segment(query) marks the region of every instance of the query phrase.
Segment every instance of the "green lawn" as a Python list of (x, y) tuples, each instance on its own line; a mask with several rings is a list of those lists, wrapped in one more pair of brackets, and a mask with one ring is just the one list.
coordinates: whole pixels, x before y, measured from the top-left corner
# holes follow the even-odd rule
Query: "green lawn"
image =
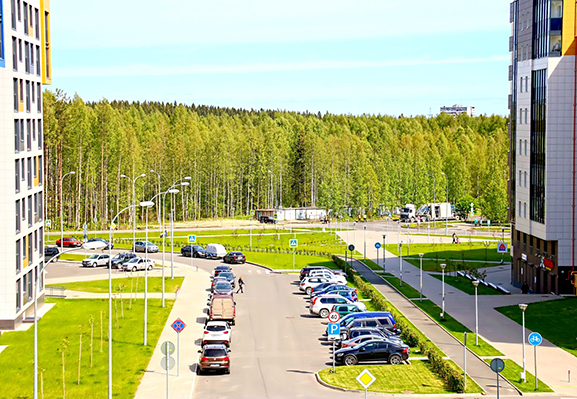
[[(247, 261), (252, 262), (275, 269), (293, 269), (293, 253), (252, 252), (244, 251)], [(300, 271), (302, 267), (315, 265), (325, 266), (334, 269), (339, 268), (328, 258), (323, 256), (305, 255), (295, 254), (295, 271)]]
[[(497, 253), (497, 243), (493, 242), (486, 248), (482, 242), (461, 242), (461, 244), (418, 244), (402, 245), (403, 256), (412, 256), (416, 257), (420, 253), (424, 253), (424, 258), (428, 258), (441, 260), (441, 264), (446, 259), (457, 261), (475, 260), (500, 262), (502, 254)], [(396, 244), (390, 244), (386, 246), (386, 250), (398, 256), (400, 252)], [(504, 259), (508, 263), (511, 259), (509, 254), (505, 254)]]
[[(104, 280), (100, 280), (81, 282), (75, 282), (52, 285), (47, 285), (47, 287), (55, 286), (62, 287), (66, 287), (67, 290), (92, 292), (95, 293), (108, 293), (108, 279)], [(128, 274), (123, 278), (116, 278), (112, 280), (112, 284), (113, 292), (119, 292), (119, 284), (122, 288), (122, 293), (127, 294), (131, 292), (135, 292), (138, 284), (138, 293), (144, 293), (144, 275), (132, 276)], [(165, 277), (165, 292), (172, 293), (176, 292), (176, 289), (182, 285), (184, 277), (176, 277), (172, 279), (169, 277)], [(148, 277), (148, 293), (162, 293), (162, 277)]]
[(461, 342), (464, 342), (464, 332), (467, 332), (467, 345), (473, 352), (480, 356), (503, 356), (503, 354), (494, 348), (481, 338), (479, 338), (479, 346), (475, 346), (475, 334), (466, 327), (460, 323), (447, 313), (445, 311), (445, 321), (440, 319), (441, 308), (429, 300), (423, 300), (422, 302), (418, 301), (413, 301), (415, 305), (419, 306), (424, 311), (434, 320), (442, 326)]
[[(525, 320), (527, 329), (538, 332), (546, 339), (577, 357), (577, 341), (575, 338), (575, 321), (577, 318), (577, 298), (565, 298), (563, 299), (533, 303), (529, 304), (525, 312)], [(517, 305), (497, 308), (495, 309), (520, 324), (522, 323), (522, 313)]]
[[(376, 392), (398, 394), (406, 393), (417, 394), (448, 394), (452, 393), (448, 389), (444, 380), (433, 370), (428, 361), (418, 361), (412, 360), (411, 364), (391, 365), (372, 365), (340, 366), (336, 368), (335, 373), (330, 373), (331, 368), (324, 369), (319, 371), (319, 375), (322, 380), (329, 384), (340, 387), (350, 389), (364, 390), (362, 386), (357, 382), (356, 377), (365, 369), (369, 370), (377, 380), (368, 389), (369, 392)], [(472, 390), (467, 392), (481, 392), (480, 388), (477, 390)], [(471, 383), (471, 389), (475, 384)]]
[[(55, 302), (56, 306), (44, 316), (38, 326), (39, 370), (43, 369), (44, 398), (62, 397), (62, 355), (57, 349), (66, 338), (69, 344), (65, 357), (66, 367), (65, 379), (66, 383), (66, 397), (88, 399), (106, 397), (108, 386), (108, 349), (107, 340), (108, 322), (107, 317), (108, 301), (96, 299), (47, 299), (47, 302)], [(124, 301), (124, 319), (121, 318), (121, 303), (117, 300), (119, 328), (113, 328), (113, 393), (116, 398), (133, 398), (168, 317), (174, 301), (170, 300), (166, 301), (167, 307), (162, 309), (160, 299), (148, 300), (148, 346), (143, 346), (142, 335), (143, 300), (133, 301), (131, 310), (128, 309), (128, 301)], [(0, 397), (21, 398), (31, 398), (33, 391), (33, 329), (21, 332), (6, 332), (0, 338), (0, 344), (9, 346), (0, 354)], [(93, 367), (90, 369), (90, 326), (89, 319), (92, 314), (94, 318)], [(78, 373), (79, 344), (80, 340), (79, 329), (88, 332), (82, 335), (82, 361), (80, 385), (77, 385)], [(103, 338), (102, 353), (100, 349), (100, 311), (105, 311), (103, 318)], [(116, 319), (113, 305), (113, 322)]]
[[(450, 285), (470, 295), (475, 295), (475, 288), (471, 280), (465, 277), (450, 275), (445, 275), (445, 283)], [(491, 288), (479, 283), (477, 295), (502, 295), (502, 292)], [(433, 277), (442, 280), (442, 275), (430, 275)]]
[(400, 287), (400, 279), (391, 274), (387, 273), (382, 277), (389, 283), (396, 288), (408, 298), (420, 298), (420, 292), (405, 282)]
[[(505, 363), (505, 367), (501, 374), (508, 380), (517, 387), (520, 391), (528, 393), (537, 392), (553, 392), (553, 390), (539, 379), (538, 382), (538, 388), (539, 389), (535, 390), (535, 376), (527, 370), (526, 373), (526, 378), (527, 382), (525, 384), (519, 375), (523, 370), (522, 366), (517, 364), (513, 361), (509, 359), (503, 359)], [(485, 359), (486, 362), (490, 364), (491, 359)]]
[(79, 261), (81, 261), (93, 254), (91, 253), (86, 256), (84, 254), (74, 253), (66, 253), (59, 256), (59, 260)]
[[(432, 259), (423, 259), (423, 270), (426, 271), (441, 272), (440, 264), (444, 263), (447, 264), (446, 259), (440, 259), (436, 260)], [(501, 266), (501, 262), (469, 262), (465, 261), (464, 263), (468, 269), (472, 269)], [(446, 271), (453, 271), (465, 269), (460, 265), (464, 262), (460, 261), (456, 261), (460, 264), (458, 266), (455, 261), (451, 267), (451, 261), (448, 265)], [(416, 267), (420, 268), (420, 259), (416, 258), (405, 258), (404, 256), (403, 260), (411, 264)]]

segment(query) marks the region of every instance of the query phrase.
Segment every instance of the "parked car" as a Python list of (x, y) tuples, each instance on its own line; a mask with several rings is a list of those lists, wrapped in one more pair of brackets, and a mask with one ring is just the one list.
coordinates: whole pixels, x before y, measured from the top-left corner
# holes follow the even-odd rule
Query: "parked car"
[(91, 238), (89, 239), (88, 239), (87, 243), (96, 242), (102, 242), (105, 246), (102, 248), (105, 250), (112, 249), (114, 248), (114, 244), (112, 243), (110, 243), (106, 240), (102, 238)]
[(109, 255), (107, 254), (94, 254), (87, 258), (82, 261), (82, 267), (86, 267), (107, 266), (109, 262)]
[(112, 268), (115, 268), (120, 269), (128, 262), (132, 259), (136, 258), (138, 256), (134, 253), (130, 252), (124, 252), (116, 255), (112, 258), (111, 262)]
[(346, 277), (346, 275), (343, 271), (334, 269), (330, 269), (325, 266), (306, 266), (301, 269), (300, 274), (300, 278), (301, 280), (305, 277), (309, 276), (309, 273), (314, 270), (322, 270), (330, 272), (334, 274), (341, 275), (345, 277)]
[(382, 329), (375, 327), (352, 327), (345, 336), (341, 335), (341, 340), (343, 341), (352, 339), (356, 338), (360, 336), (369, 335), (375, 335), (382, 339), (390, 341), (394, 343), (403, 343), (402, 339), (396, 334), (386, 329)]
[(232, 296), (234, 291), (232, 285), (227, 281), (219, 281), (214, 285), (214, 289), (213, 291), (215, 295), (230, 295)]
[(224, 257), (227, 253), (226, 249), (223, 245), (219, 244), (211, 243), (213, 244), (208, 244), (206, 249), (207, 257), (207, 258), (214, 259), (219, 259)]
[(324, 290), (316, 290), (310, 294), (310, 297), (313, 298), (316, 296), (327, 294), (331, 294), (335, 293), (343, 296), (354, 301), (358, 301), (357, 291), (355, 288), (347, 287), (349, 286), (339, 284), (335, 284), (325, 288)]
[(229, 295), (213, 295), (208, 304), (209, 308), (207, 312), (209, 316), (209, 320), (215, 320), (228, 321), (231, 325), (235, 325), (236, 307), (235, 308), (236, 303), (234, 301), (233, 297)]
[(243, 253), (238, 251), (233, 251), (235, 252), (230, 252), (223, 257), (223, 262), (228, 263), (236, 263), (243, 264), (246, 262), (246, 258), (244, 254)]
[(200, 351), (199, 349), (200, 356), (197, 370), (199, 374), (208, 370), (221, 370), (228, 375), (230, 372), (230, 359), (228, 355), (230, 350), (223, 344), (218, 344), (216, 345), (205, 345)]
[(56, 241), (56, 245), (60, 247), (81, 247), (83, 243), (79, 240), (75, 238), (71, 237), (63, 237), (63, 241), (60, 240), (60, 239)]
[(384, 311), (364, 311), (359, 313), (352, 313), (344, 317), (339, 321), (341, 328), (345, 327), (352, 319), (371, 318), (378, 318), (385, 317), (389, 318), (396, 330), (396, 323), (391, 313)]
[(315, 297), (311, 303), (309, 310), (311, 314), (316, 314), (325, 319), (335, 304), (355, 304), (360, 308), (366, 310), (366, 306), (360, 302), (354, 302), (338, 294), (327, 294), (327, 295)]
[(274, 218), (270, 216), (262, 216), (262, 214), (259, 218), (259, 222), (262, 223), (269, 224), (267, 223), (273, 224), (276, 222)]
[[(194, 258), (205, 258), (206, 256), (206, 251), (202, 246), (198, 245), (192, 245), (193, 250)], [(181, 255), (186, 257), (190, 257), (191, 251), (191, 245), (188, 245), (182, 248), (181, 249)]]
[(227, 278), (225, 277), (220, 277), (220, 275), (218, 276), (213, 278), (211, 284), (211, 292), (214, 292), (215, 287), (217, 283), (222, 282), (228, 282)]
[(153, 260), (140, 257), (137, 257), (132, 259), (126, 263), (122, 266), (123, 270), (128, 271), (146, 270), (151, 270), (153, 269), (155, 264)]
[(312, 286), (311, 289), (309, 293), (309, 298), (314, 292), (323, 290), (330, 286), (337, 284), (341, 284), (339, 283), (332, 282), (328, 282), (326, 283), (322, 283), (315, 286)]
[(329, 279), (338, 281), (340, 284), (344, 284), (348, 283), (346, 277), (332, 272), (328, 270), (318, 269), (320, 270), (313, 270), (308, 273), (308, 277), (324, 277)]
[(351, 366), (360, 363), (381, 363), (386, 362), (392, 364), (398, 364), (408, 359), (410, 352), (409, 346), (403, 345), (399, 345), (379, 340), (370, 340), (361, 344), (351, 348), (346, 348), (340, 349), (335, 352), (335, 361), (340, 364)]
[(351, 304), (343, 304), (341, 305), (334, 305), (331, 311), (334, 311), (338, 312), (341, 317), (345, 316), (351, 313), (355, 313), (362, 312), (362, 311), (358, 306)]
[(53, 263), (59, 260), (59, 250), (57, 247), (53, 247), (45, 246), (44, 249), (44, 257), (46, 262), (50, 261), (51, 258)]
[(232, 270), (230, 266), (226, 265), (218, 265), (214, 270), (214, 277), (216, 277), (222, 272), (232, 272)]
[(392, 333), (390, 334), (400, 335), (400, 330), (397, 330), (395, 326), (388, 317), (382, 316), (384, 317), (361, 318), (351, 319), (345, 326), (341, 326), (340, 329), (341, 339), (348, 339), (350, 330), (356, 327), (370, 328), (374, 328), (380, 330), (384, 332), (388, 331)]
[(344, 341), (339, 342), (341, 343), (337, 343), (337, 348), (339, 349), (344, 348), (348, 348), (353, 347), (368, 341), (371, 340), (378, 340), (385, 341), (385, 337), (378, 335), (369, 334), (367, 335), (360, 335), (354, 338)]
[(133, 246), (133, 252), (141, 252), (156, 253), (159, 251), (159, 247), (155, 244), (149, 241), (136, 241)]
[(219, 278), (223, 278), (230, 283), (233, 288), (235, 288), (235, 277), (233, 273), (231, 272), (220, 272), (218, 276)]
[(232, 331), (231, 326), (227, 322), (223, 321), (209, 321), (205, 324), (202, 342), (203, 345), (212, 344), (223, 344), (228, 347), (231, 341)]
[(300, 282), (299, 286), (299, 290), (303, 291), (309, 296), (312, 291), (313, 287), (317, 286), (320, 284), (324, 283), (328, 283), (332, 282), (328, 279), (323, 277), (306, 277)]

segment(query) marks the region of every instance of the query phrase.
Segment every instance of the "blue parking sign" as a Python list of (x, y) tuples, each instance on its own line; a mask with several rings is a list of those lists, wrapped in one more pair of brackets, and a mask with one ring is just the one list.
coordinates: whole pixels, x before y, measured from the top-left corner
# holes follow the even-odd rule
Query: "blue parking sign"
[(328, 333), (329, 339), (333, 336), (339, 337), (340, 335), (340, 324), (338, 323), (328, 323)]

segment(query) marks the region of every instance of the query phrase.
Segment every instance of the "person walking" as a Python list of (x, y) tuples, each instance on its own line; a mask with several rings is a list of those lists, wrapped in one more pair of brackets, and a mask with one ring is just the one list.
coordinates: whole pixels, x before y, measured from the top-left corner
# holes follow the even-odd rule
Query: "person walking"
[(521, 289), (522, 294), (528, 294), (529, 290), (529, 285), (528, 287), (527, 281), (525, 281), (522, 286)]
[(237, 293), (244, 293), (243, 288), (245, 284), (242, 278), (242, 276), (240, 276), (238, 282), (238, 288), (236, 292)]
[(454, 232), (452, 236), (452, 243), (455, 244), (456, 242), (456, 233)]

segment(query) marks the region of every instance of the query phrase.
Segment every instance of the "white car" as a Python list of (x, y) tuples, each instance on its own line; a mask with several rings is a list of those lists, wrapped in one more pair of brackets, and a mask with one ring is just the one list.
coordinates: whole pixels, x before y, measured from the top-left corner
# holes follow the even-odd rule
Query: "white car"
[(338, 274), (333, 273), (327, 270), (314, 270), (310, 272), (308, 277), (323, 277), (340, 284), (345, 284), (348, 282), (347, 281), (346, 277)]
[(318, 315), (323, 318), (327, 317), (334, 305), (347, 304), (353, 304), (363, 311), (366, 311), (366, 306), (364, 303), (356, 301), (352, 301), (340, 295), (336, 294), (328, 294), (315, 297), (310, 305), (310, 313), (313, 314)]
[[(313, 288), (318, 285), (324, 283), (329, 283), (342, 284), (341, 279), (335, 278), (328, 278), (320, 276), (314, 276), (312, 277), (305, 277), (301, 282), (299, 286), (299, 290), (304, 291), (307, 295), (311, 294)], [(346, 285), (346, 280), (345, 283)]]
[(144, 269), (151, 270), (155, 267), (155, 263), (152, 259), (148, 259), (140, 257), (132, 258), (129, 262), (125, 263), (122, 267), (123, 270), (129, 271), (146, 270)]
[(232, 330), (230, 326), (227, 322), (223, 321), (208, 321), (205, 326), (202, 341), (202, 345), (211, 344), (223, 344), (229, 347), (231, 340)]

